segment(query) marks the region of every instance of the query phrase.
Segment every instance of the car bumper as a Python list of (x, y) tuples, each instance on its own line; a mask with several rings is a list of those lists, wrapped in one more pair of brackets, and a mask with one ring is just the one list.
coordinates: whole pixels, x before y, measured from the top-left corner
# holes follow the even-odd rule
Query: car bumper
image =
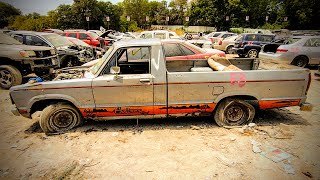
[(306, 103), (302, 103), (300, 106), (300, 110), (303, 111), (312, 111), (313, 107), (313, 105), (309, 103), (305, 102)]
[(259, 54), (259, 58), (265, 60), (272, 60), (284, 62), (284, 63), (289, 64), (293, 61), (292, 60), (289, 56), (288, 58), (285, 54), (278, 53), (260, 52)]
[(213, 46), (214, 49), (222, 50), (220, 51), (225, 51), (225, 50), (221, 45), (215, 44)]
[(19, 111), (15, 105), (12, 105), (11, 110), (12, 113), (16, 116), (20, 116), (20, 115)]

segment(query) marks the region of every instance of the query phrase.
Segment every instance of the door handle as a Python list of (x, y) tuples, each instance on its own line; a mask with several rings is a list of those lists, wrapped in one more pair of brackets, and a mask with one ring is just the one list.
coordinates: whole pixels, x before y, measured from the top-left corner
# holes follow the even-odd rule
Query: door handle
[(140, 83), (150, 83), (150, 79), (140, 79)]

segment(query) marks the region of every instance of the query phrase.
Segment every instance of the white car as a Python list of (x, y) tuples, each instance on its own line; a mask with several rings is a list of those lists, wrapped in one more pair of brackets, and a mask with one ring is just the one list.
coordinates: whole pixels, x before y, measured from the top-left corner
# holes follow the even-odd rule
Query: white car
[(174, 32), (169, 31), (165, 30), (155, 30), (153, 31), (146, 31), (142, 32), (138, 38), (149, 39), (153, 38), (166, 39), (181, 39), (181, 37), (180, 37)]
[(262, 52), (259, 53), (259, 57), (262, 59), (271, 60), (275, 60), (283, 62), (289, 64), (295, 65), (300, 67), (304, 67), (310, 64), (319, 64), (320, 60), (320, 36), (294, 36), (287, 41), (282, 45), (278, 46), (274, 44), (269, 44), (274, 46), (272, 47), (274, 48), (269, 48), (273, 46), (269, 46), (265, 45), (263, 48)]

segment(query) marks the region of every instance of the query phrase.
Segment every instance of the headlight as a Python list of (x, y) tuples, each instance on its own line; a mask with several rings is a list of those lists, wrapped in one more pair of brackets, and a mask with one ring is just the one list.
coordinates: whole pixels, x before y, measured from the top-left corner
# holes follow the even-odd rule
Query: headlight
[(25, 51), (26, 53), (29, 57), (33, 57), (37, 55), (36, 54), (34, 51)]
[(50, 51), (51, 55), (55, 55), (56, 53), (57, 52), (53, 49), (51, 50)]
[(20, 55), (23, 57), (29, 57), (27, 53), (25, 52), (27, 51), (19, 51)]

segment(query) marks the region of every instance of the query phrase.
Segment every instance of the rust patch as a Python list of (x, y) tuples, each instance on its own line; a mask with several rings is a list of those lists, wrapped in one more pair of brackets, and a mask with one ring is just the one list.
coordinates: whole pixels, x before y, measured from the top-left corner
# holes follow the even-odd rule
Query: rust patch
[(259, 101), (259, 105), (260, 109), (265, 109), (276, 108), (285, 107), (294, 106), (298, 106), (300, 102), (300, 100), (298, 99), (294, 100), (273, 100)]
[[(145, 115), (150, 115), (167, 114), (167, 107), (164, 105), (160, 106), (139, 106), (121, 107), (117, 107), (95, 108), (97, 109), (89, 108), (81, 108), (80, 111), (84, 117), (97, 117), (118, 116), (124, 116)], [(196, 113), (211, 112), (215, 109), (215, 104), (212, 103), (210, 104), (181, 105), (177, 105), (168, 107), (168, 113), (171, 114), (189, 114)]]

